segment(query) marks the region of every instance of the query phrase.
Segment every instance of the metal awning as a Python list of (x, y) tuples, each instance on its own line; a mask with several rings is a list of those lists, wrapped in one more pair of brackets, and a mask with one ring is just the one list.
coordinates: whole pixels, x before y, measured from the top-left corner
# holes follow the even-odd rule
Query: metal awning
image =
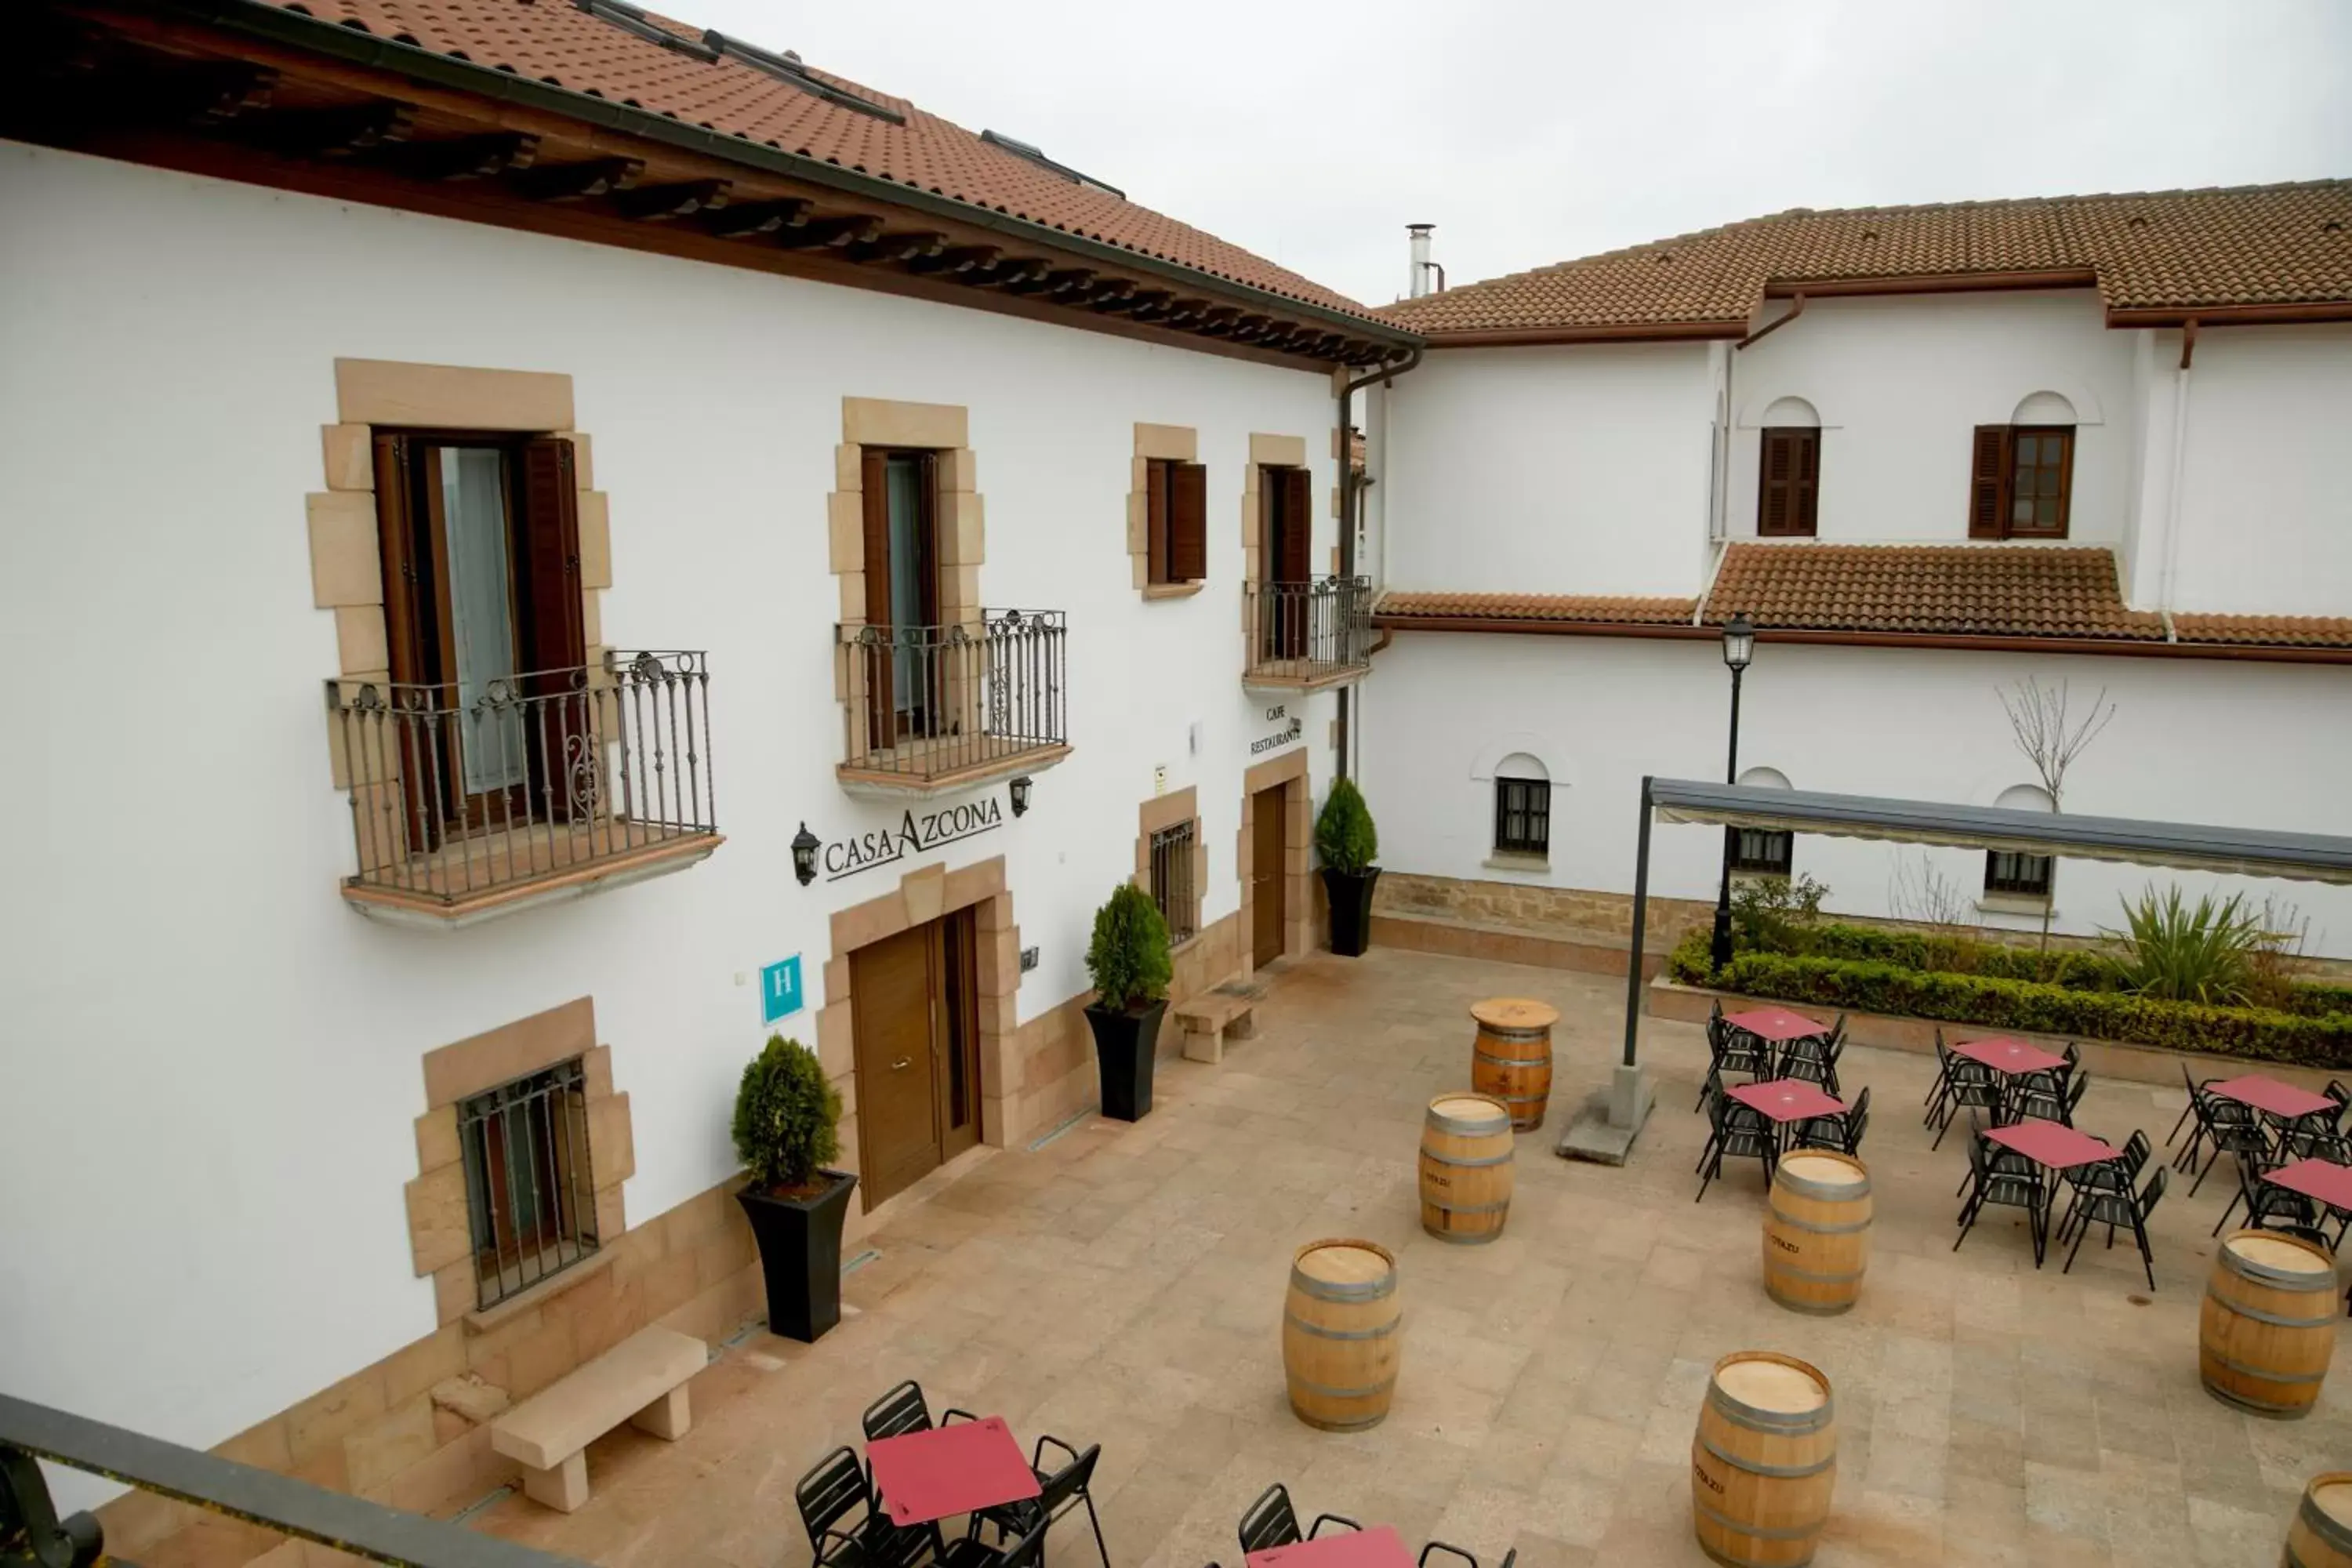
[(1661, 821), (1816, 833), (1839, 837), (2018, 852), (2352, 885), (2352, 837), (1967, 805), (1668, 779), (1647, 780), (1647, 798)]

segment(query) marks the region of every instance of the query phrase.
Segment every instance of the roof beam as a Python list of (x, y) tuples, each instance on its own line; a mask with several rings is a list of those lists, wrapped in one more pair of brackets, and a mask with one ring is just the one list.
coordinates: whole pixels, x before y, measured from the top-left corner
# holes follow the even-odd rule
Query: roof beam
[(911, 262), (922, 258), (936, 257), (947, 247), (948, 236), (935, 231), (909, 231), (906, 232), (886, 232), (875, 237), (850, 242), (845, 249), (848, 258), (860, 263), (879, 262)]
[(935, 253), (915, 258), (908, 263), (909, 270), (919, 273), (960, 276), (993, 266), (1002, 254), (1001, 247), (982, 245), (946, 247)]
[(406, 143), (389, 151), (384, 165), (408, 177), (434, 181), (459, 181), (486, 178), (508, 172), (527, 169), (534, 163), (541, 140), (534, 134), (503, 132), (418, 143)]
[(637, 159), (608, 158), (565, 164), (536, 166), (520, 174), (511, 182), (518, 193), (533, 201), (567, 202), (604, 195), (632, 188), (643, 173), (644, 163)]
[(884, 219), (868, 215), (850, 215), (827, 218), (787, 223), (776, 236), (773, 243), (781, 248), (845, 247), (876, 239), (884, 231)]
[(745, 238), (775, 233), (788, 225), (804, 221), (810, 203), (797, 198), (728, 205), (705, 226), (706, 232), (721, 238)]
[(614, 207), (623, 216), (637, 222), (662, 222), (692, 216), (698, 211), (723, 209), (733, 183), (721, 179), (706, 180), (638, 187), (614, 194)]
[(342, 157), (407, 140), (417, 111), (414, 104), (386, 100), (343, 107), (281, 111), (267, 115), (259, 123), (258, 137), (273, 150), (290, 156), (327, 159)]

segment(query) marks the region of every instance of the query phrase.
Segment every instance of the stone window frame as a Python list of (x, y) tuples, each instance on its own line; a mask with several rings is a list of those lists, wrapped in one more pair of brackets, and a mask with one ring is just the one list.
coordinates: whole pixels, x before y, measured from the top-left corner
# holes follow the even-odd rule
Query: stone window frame
[(1298, 745), (1244, 772), (1236, 860), (1241, 896), (1240, 944), (1244, 963), (1254, 969), (1249, 933), (1254, 931), (1254, 835), (1255, 799), (1259, 793), (1280, 785), (1284, 787), (1285, 904), (1284, 957), (1297, 957), (1312, 950), (1314, 924), (1312, 863), (1312, 816), (1307, 750)]
[[(604, 654), (600, 600), (613, 577), (608, 497), (593, 489), (590, 437), (575, 429), (572, 377), (565, 374), (338, 358), (333, 363), (339, 423), (320, 427), (326, 489), (305, 496), (314, 606), (334, 614), (340, 679), (349, 682), (390, 682), (373, 454), (376, 427), (547, 434), (570, 442), (573, 450), (585, 665), (600, 670)], [(349, 792), (354, 785), (341, 724), (327, 727), (332, 788)]]
[(1172, 946), (1171, 952), (1181, 952), (1197, 942), (1208, 932), (1202, 914), (1209, 875), (1209, 860), (1206, 834), (1197, 806), (1197, 786), (1190, 785), (1141, 802), (1139, 807), (1133, 886), (1150, 896), (1150, 844), (1153, 835), (1187, 823), (1192, 827), (1194, 858), (1192, 919), (1192, 935)]
[[(976, 488), (976, 457), (969, 443), (969, 414), (966, 405), (918, 403), (844, 395), (842, 402), (842, 440), (835, 449), (835, 489), (827, 496), (829, 571), (838, 579), (838, 624), (846, 630), (865, 626), (867, 607), (865, 563), (863, 458), (866, 447), (929, 451), (935, 455), (939, 533), (939, 605), (943, 625), (971, 624), (982, 609), (978, 574), (984, 559), (984, 504)], [(845, 733), (849, 723), (850, 674), (845, 645), (835, 650), (836, 699), (845, 706)]]
[[(1008, 1138), (1021, 1086), (1011, 1081), (1017, 1019), (1020, 937), (1005, 878), (1005, 858), (1001, 855), (953, 870), (938, 862), (906, 872), (893, 890), (832, 913), (828, 925), (832, 951), (823, 965), (824, 1001), (815, 1016), (817, 1057), (826, 1075), (841, 1093), (840, 1168), (860, 1170), (851, 952), (965, 908), (975, 907), (980, 1085), (981, 1145), (1003, 1148)], [(888, 1205), (860, 1205), (864, 1215)]]
[[(415, 1274), (434, 1279), (437, 1327), (463, 1320), (470, 1331), (488, 1332), (601, 1272), (614, 1259), (613, 1245), (626, 1229), (622, 1184), (635, 1173), (629, 1096), (614, 1089), (611, 1047), (597, 1042), (593, 997), (584, 996), (429, 1052), (422, 1059), (427, 1110), (414, 1122), (419, 1174), (404, 1188)], [(470, 1210), (458, 1130), (459, 1106), (474, 1095), (573, 1058), (581, 1060), (598, 1247), (589, 1257), (487, 1309), (478, 1309)]]
[(1134, 447), (1131, 464), (1131, 488), (1127, 499), (1127, 541), (1132, 563), (1132, 584), (1145, 602), (1191, 597), (1207, 586), (1207, 577), (1179, 583), (1153, 583), (1150, 579), (1149, 543), (1149, 474), (1151, 460), (1198, 463), (1198, 434), (1196, 428), (1135, 422)]

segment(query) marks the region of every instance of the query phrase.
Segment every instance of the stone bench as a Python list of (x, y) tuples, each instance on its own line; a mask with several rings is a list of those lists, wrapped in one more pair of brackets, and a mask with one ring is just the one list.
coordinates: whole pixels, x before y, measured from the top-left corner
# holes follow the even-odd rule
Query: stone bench
[(1214, 1064), (1222, 1060), (1223, 1038), (1247, 1039), (1255, 1037), (1254, 1005), (1263, 996), (1263, 990), (1239, 982), (1213, 989), (1173, 1010), (1182, 1034), (1182, 1057), (1188, 1060)]
[(674, 1442), (690, 1428), (688, 1383), (708, 1363), (708, 1350), (702, 1341), (655, 1325), (647, 1327), (503, 1415), (490, 1424), (494, 1451), (523, 1465), (525, 1494), (543, 1505), (566, 1513), (578, 1510), (589, 1497), (584, 1447), (625, 1420), (655, 1436)]

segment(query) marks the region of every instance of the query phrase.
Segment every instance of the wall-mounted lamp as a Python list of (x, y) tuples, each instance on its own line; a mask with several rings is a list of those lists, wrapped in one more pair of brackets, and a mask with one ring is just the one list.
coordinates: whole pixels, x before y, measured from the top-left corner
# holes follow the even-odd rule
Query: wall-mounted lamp
[(1012, 809), (1016, 818), (1024, 816), (1029, 807), (1033, 780), (1028, 776), (1024, 775), (1013, 778), (1009, 784), (1009, 794)]
[(808, 830), (804, 819), (790, 846), (796, 877), (801, 885), (807, 886), (814, 879), (817, 867), (817, 855), (822, 843)]

